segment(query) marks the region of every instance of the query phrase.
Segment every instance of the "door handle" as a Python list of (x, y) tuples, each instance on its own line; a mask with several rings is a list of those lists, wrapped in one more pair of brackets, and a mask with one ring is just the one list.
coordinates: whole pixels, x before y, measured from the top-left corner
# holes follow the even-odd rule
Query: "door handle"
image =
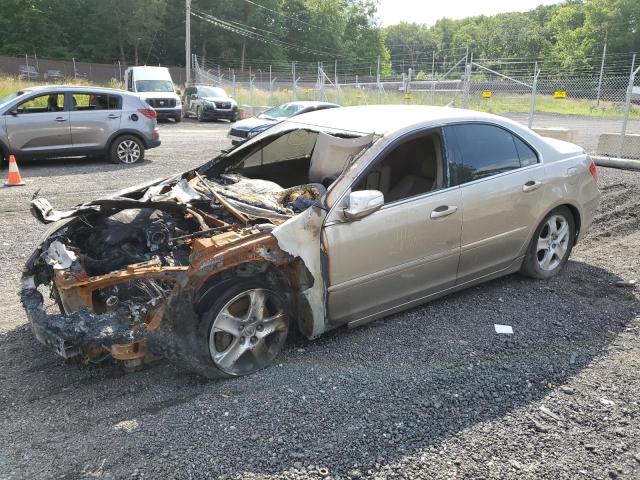
[(448, 216), (454, 213), (458, 210), (458, 206), (452, 206), (444, 205), (438, 207), (431, 212), (430, 219), (436, 219)]
[(528, 192), (533, 191), (537, 189), (542, 185), (542, 181), (529, 181), (524, 184), (522, 188), (523, 192)]
[(112, 119), (120, 118), (120, 115), (116, 114), (109, 114), (107, 117), (107, 118)]
[(56, 117), (55, 120), (57, 122), (66, 122), (67, 120), (66, 118), (62, 117)]

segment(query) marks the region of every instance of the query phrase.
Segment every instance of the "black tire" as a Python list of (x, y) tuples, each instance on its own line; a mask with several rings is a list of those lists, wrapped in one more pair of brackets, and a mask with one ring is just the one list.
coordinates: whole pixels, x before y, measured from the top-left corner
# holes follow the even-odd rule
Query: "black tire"
[(181, 115), (179, 116), (174, 117), (174, 123), (180, 123), (182, 121), (182, 117)]
[(202, 109), (199, 107), (197, 107), (196, 110), (196, 117), (198, 121), (199, 122), (203, 122), (204, 120), (202, 112)]
[(230, 120), (231, 123), (234, 123), (238, 121), (238, 119), (239, 115), (237, 111), (235, 111), (231, 119)]
[[(241, 360), (246, 357), (246, 368), (233, 371), (223, 369), (214, 360), (214, 353), (210, 346), (210, 339), (217, 316), (229, 302), (249, 291), (256, 290), (267, 291), (278, 304), (276, 308), (283, 313), (286, 331), (278, 331), (277, 344), (272, 345), (275, 355), (280, 352), (289, 335), (290, 314), (287, 308), (287, 302), (278, 289), (258, 275), (252, 278), (230, 277), (210, 287), (202, 297), (201, 303), (198, 307), (199, 315), (182, 317), (170, 326), (164, 319), (156, 333), (157, 337), (148, 342), (154, 352), (163, 356), (180, 367), (185, 368), (204, 377), (212, 379), (230, 378), (252, 374), (268, 365), (268, 363), (252, 368), (253, 347), (240, 356)], [(223, 350), (232, 348), (234, 340), (230, 335), (229, 342)], [(214, 331), (213, 344), (218, 342)], [(245, 339), (245, 345), (249, 345), (248, 335)]]
[[(132, 135), (122, 135), (115, 139), (110, 146), (108, 158), (112, 163), (121, 164), (133, 164), (143, 160), (145, 151), (144, 146), (140, 139)], [(123, 155), (120, 148), (122, 147), (131, 150), (131, 156)], [(133, 155), (135, 151), (139, 152), (137, 158)], [(127, 162), (126, 157), (131, 160)]]
[[(571, 211), (566, 207), (558, 207), (547, 214), (547, 215), (536, 229), (527, 250), (520, 272), (523, 275), (536, 279), (547, 279), (556, 276), (566, 264), (569, 258), (575, 242), (575, 220)], [(559, 221), (552, 220), (554, 217), (565, 220), (568, 228), (566, 240), (559, 238), (554, 240), (554, 235), (550, 233), (549, 221), (560, 226)], [(546, 242), (547, 234), (549, 239), (550, 249), (541, 248)], [(563, 248), (564, 253), (560, 259), (557, 248)], [(543, 268), (546, 259), (550, 259), (547, 268)]]

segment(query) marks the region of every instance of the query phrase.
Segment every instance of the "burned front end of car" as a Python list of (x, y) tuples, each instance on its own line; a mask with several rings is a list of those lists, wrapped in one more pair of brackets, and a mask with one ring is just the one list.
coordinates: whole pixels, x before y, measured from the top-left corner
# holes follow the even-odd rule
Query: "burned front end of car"
[[(195, 304), (208, 280), (223, 271), (241, 266), (274, 264), (280, 267), (294, 262), (294, 258), (279, 249), (271, 230), (318, 201), (323, 192), (322, 186), (304, 185), (286, 189), (272, 182), (251, 179), (240, 175), (220, 175), (210, 179), (193, 171), (120, 196), (86, 203), (64, 212), (57, 211), (44, 199), (32, 200), (32, 212), (42, 223), (52, 223), (52, 228), (26, 263), (20, 295), (36, 338), (65, 358), (77, 357), (86, 362), (97, 362), (111, 357), (133, 370), (156, 356), (148, 348), (149, 335), (163, 323), (175, 326), (180, 319), (167, 317), (196, 315)], [(156, 342), (180, 343), (165, 333), (156, 337)], [(166, 345), (160, 345), (156, 352), (164, 353)], [(301, 286), (306, 282), (295, 280)]]

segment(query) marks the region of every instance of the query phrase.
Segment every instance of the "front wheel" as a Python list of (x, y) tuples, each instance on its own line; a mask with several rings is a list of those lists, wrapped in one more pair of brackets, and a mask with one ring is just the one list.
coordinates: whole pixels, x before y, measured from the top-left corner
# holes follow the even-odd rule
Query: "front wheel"
[(521, 273), (532, 278), (541, 279), (551, 278), (559, 273), (568, 260), (575, 241), (575, 220), (569, 209), (565, 207), (559, 207), (550, 212), (536, 229), (528, 249), (521, 269)]
[(137, 138), (131, 135), (124, 135), (117, 138), (112, 144), (109, 153), (109, 160), (114, 163), (119, 164), (132, 164), (144, 159), (144, 147), (141, 141)]
[(174, 123), (180, 123), (182, 120), (182, 116), (180, 115), (174, 117)]
[(202, 114), (202, 109), (199, 107), (197, 107), (196, 111), (196, 115), (198, 122), (202, 122), (204, 121), (203, 112)]
[(266, 367), (274, 360), (281, 350), (287, 338), (289, 327), (289, 320), (284, 300), (277, 292), (256, 282), (244, 282), (231, 288), (218, 298), (203, 317), (207, 330), (208, 350), (212, 366), (226, 376), (237, 376), (248, 375)]

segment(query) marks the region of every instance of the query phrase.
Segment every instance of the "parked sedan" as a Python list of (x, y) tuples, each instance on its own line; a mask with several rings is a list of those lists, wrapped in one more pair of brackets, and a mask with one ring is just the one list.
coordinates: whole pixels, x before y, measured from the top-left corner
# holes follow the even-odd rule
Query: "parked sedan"
[(237, 145), (258, 134), (270, 127), (288, 118), (305, 113), (332, 108), (340, 107), (341, 106), (333, 103), (314, 101), (297, 101), (284, 104), (267, 110), (255, 117), (250, 118), (237, 122), (231, 129), (228, 135), (231, 140), (233, 145)]
[(198, 121), (225, 119), (235, 122), (238, 118), (238, 106), (236, 101), (227, 95), (227, 94), (222, 88), (209, 86), (190, 86), (185, 89), (183, 104), (183, 117), (188, 118), (194, 115)]
[(159, 146), (160, 142), (156, 119), (157, 113), (135, 95), (120, 90), (94, 87), (70, 86), (40, 86), (21, 90), (0, 99), (0, 164), (12, 153), (19, 159), (101, 155), (116, 163), (132, 164), (143, 159), (145, 150)]
[[(272, 363), (294, 328), (310, 339), (341, 326), (354, 327), (470, 286), (515, 272), (540, 280), (560, 274), (575, 244), (591, 226), (600, 196), (595, 165), (580, 146), (542, 137), (519, 124), (499, 116), (448, 108), (408, 106), (363, 106), (319, 111), (288, 119), (194, 170), (121, 192), (118, 196), (90, 202), (59, 212), (41, 197), (32, 201), (32, 213), (43, 223), (58, 221), (25, 264), (21, 297), (36, 338), (63, 356), (98, 361), (107, 354), (131, 368), (140, 366), (148, 354), (163, 355), (180, 366), (208, 377), (232, 377), (252, 373)], [(45, 309), (43, 293), (51, 292), (61, 310), (60, 315)]]

